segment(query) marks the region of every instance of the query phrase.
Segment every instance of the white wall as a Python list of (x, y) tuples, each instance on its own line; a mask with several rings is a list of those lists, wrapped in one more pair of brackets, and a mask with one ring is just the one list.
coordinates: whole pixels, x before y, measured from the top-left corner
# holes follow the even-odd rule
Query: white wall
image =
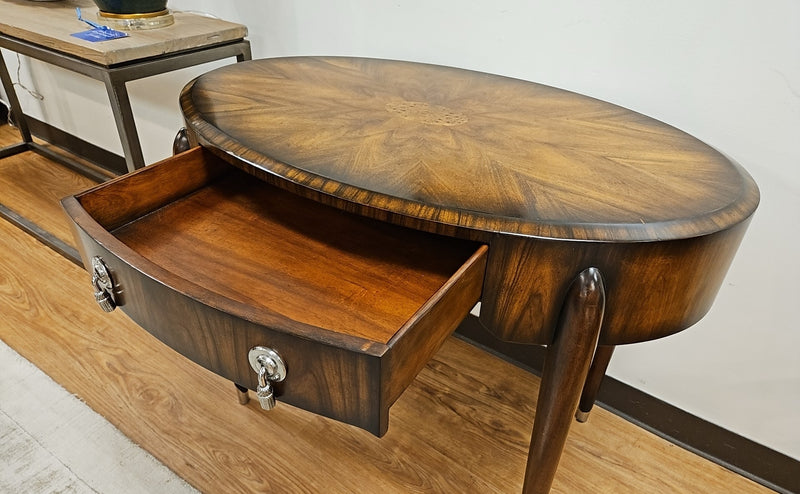
[[(610, 101), (670, 123), (709, 143), (746, 167), (760, 185), (763, 200), (711, 313), (692, 329), (663, 340), (620, 348), (611, 364), (610, 375), (699, 416), (800, 460), (800, 332), (793, 316), (800, 291), (800, 270), (796, 261), (800, 199), (800, 2), (793, 0), (742, 1), (726, 0), (619, 0), (612, 2), (569, 1), (381, 0), (238, 0), (232, 3), (207, 0), (170, 0), (171, 8), (202, 11), (248, 25), (255, 58), (302, 54), (352, 55), (414, 60), (469, 68), (522, 78), (569, 89)], [(96, 83), (35, 63), (23, 62), (23, 81), (30, 81), (30, 72), (46, 99), (41, 103), (25, 97), (25, 107), (85, 139), (119, 152), (110, 112), (103, 107), (104, 95)], [(173, 134), (181, 124), (176, 95), (189, 78), (219, 64), (131, 83), (130, 87), (147, 161), (168, 156)], [(16, 62), (7, 55), (12, 73)]]

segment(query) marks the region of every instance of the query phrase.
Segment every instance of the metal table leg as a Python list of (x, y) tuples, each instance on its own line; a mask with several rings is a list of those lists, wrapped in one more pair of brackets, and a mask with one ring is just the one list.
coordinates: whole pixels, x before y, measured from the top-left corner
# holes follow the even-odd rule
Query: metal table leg
[(119, 134), (128, 171), (132, 171), (145, 165), (141, 147), (126, 86), (126, 79), (115, 77), (111, 72), (103, 72), (102, 78), (106, 88), (117, 128)]
[[(10, 113), (14, 120), (23, 140), (24, 146), (19, 148), (16, 152), (21, 152), (28, 149), (27, 144), (33, 142), (27, 123), (15, 90), (13, 82), (10, 77), (7, 66), (0, 51), (0, 78), (10, 106)], [(1, 149), (0, 156), (5, 156)]]

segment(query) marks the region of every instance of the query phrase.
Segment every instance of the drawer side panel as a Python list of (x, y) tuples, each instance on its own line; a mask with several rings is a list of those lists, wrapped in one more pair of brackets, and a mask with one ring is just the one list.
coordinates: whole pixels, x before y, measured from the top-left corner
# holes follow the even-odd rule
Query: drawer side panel
[(431, 298), (389, 343), (390, 348), (382, 370), (390, 377), (385, 378), (387, 386), (383, 397), (386, 409), (396, 400), (438, 350), (444, 341), (469, 313), (472, 308), (480, 299), (484, 276), (488, 247), (482, 244), (470, 258), (450, 279), (435, 296)]
[(99, 185), (76, 196), (79, 203), (91, 216), (107, 230), (112, 230), (176, 200), (206, 185), (228, 169), (224, 162), (216, 158), (203, 148), (196, 147), (178, 155)]

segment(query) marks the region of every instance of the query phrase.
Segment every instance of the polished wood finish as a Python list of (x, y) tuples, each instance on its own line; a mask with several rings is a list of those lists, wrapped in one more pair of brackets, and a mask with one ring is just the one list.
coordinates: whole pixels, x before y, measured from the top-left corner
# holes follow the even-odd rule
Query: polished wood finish
[[(520, 492), (539, 380), (530, 373), (451, 337), (391, 409), (392, 427), (380, 441), (359, 429), (284, 405), (266, 416), (254, 402), (244, 408), (231, 399), (231, 383), (179, 356), (118, 311), (108, 315), (95, 307), (85, 272), (19, 230), (0, 220), (0, 308), (0, 337), (197, 488), (204, 493), (255, 492), (382, 492), (386, 494), (424, 492)], [(765, 488), (653, 435), (603, 409), (593, 411), (591, 427), (575, 427), (570, 433), (552, 489), (557, 492), (595, 493), (646, 492), (694, 493), (698, 490), (739, 494), (770, 492)], [(81, 178), (52, 162), (40, 168), (50, 191), (19, 203), (18, 210), (29, 218), (46, 207), (55, 212), (44, 224), (56, 231), (68, 232), (68, 221), (58, 213), (58, 203), (43, 200), (46, 194), (61, 197), (75, 193)], [(23, 185), (10, 179), (0, 191), (11, 196), (28, 192), (12, 190)], [(37, 157), (29, 153), (3, 160), (4, 165)]]
[(189, 140), (188, 133), (187, 129), (183, 128), (178, 131), (178, 132), (173, 140), (173, 145), (172, 147), (173, 155), (181, 153), (189, 150), (192, 146)]
[(112, 66), (139, 59), (158, 56), (242, 39), (248, 35), (246, 26), (218, 19), (186, 12), (173, 12), (174, 24), (163, 28), (147, 30), (139, 30), (127, 37), (96, 43), (85, 41), (70, 35), (90, 28), (76, 17), (76, 7), (80, 7), (84, 18), (100, 23), (96, 16), (98, 9), (92, 0), (67, 0), (56, 2), (32, 2), (28, 0), (0, 0), (0, 11), (4, 12), (0, 20), (0, 33), (105, 66)]
[(602, 345), (598, 346), (592, 359), (591, 365), (582, 390), (576, 414), (576, 419), (580, 422), (586, 422), (595, 402), (601, 385), (615, 348), (614, 346)]
[[(390, 411), (392, 427), (380, 440), (360, 429), (280, 403), (273, 412), (263, 413), (254, 399), (245, 407), (232, 398), (231, 382), (182, 357), (142, 329), (122, 312), (102, 313), (94, 304), (87, 273), (19, 230), (0, 220), (1, 339), (60, 383), (201, 492), (211, 494), (281, 492), (347, 494), (372, 491), (387, 494), (491, 492), (513, 494), (521, 489), (539, 379), (529, 372), (455, 338), (449, 338)], [(553, 485), (553, 492), (607, 494), (668, 492), (678, 494), (694, 494), (699, 491), (738, 494), (765, 494), (772, 491), (658, 437), (602, 408), (592, 412), (591, 426), (572, 428)]]
[(601, 273), (595, 268), (589, 268), (579, 274), (570, 286), (565, 300), (556, 338), (548, 352), (543, 371), (529, 453), (523, 490), (527, 494), (545, 494), (549, 492), (558, 467), (561, 454), (569, 431), (572, 415), (579, 401), (581, 386), (586, 379), (592, 355), (595, 350), (603, 319), (606, 296)]
[[(180, 97), (190, 138), (230, 162), (269, 183), (345, 211), (430, 232), (479, 241), (490, 245), (479, 318), (498, 338), (512, 342), (551, 345), (549, 361), (572, 367), (551, 371), (545, 382), (546, 410), (535, 429), (525, 486), (532, 492), (547, 490), (560, 454), (568, 422), (585, 383), (594, 348), (579, 337), (588, 322), (558, 322), (563, 313), (573, 311), (569, 293), (572, 280), (591, 266), (603, 273), (609, 295), (598, 342), (607, 346), (648, 340), (672, 334), (697, 322), (709, 310), (759, 200), (758, 188), (746, 172), (712, 148), (673, 127), (609, 103), (525, 81), (445, 67), (395, 61), (333, 57), (302, 57), (255, 61), (213, 71), (188, 84)], [(593, 372), (589, 388), (599, 377)]]
[(524, 343), (547, 344), (551, 341), (569, 281), (586, 266), (595, 266), (604, 274), (610, 294), (600, 344), (613, 345), (645, 341), (673, 334), (694, 324), (709, 310), (749, 223), (747, 217), (740, 224), (713, 234), (680, 240), (624, 243), (572, 242), (510, 236), (500, 236), (492, 238), (480, 318), (502, 340)]
[[(94, 180), (75, 173), (61, 166), (54, 166), (52, 161), (32, 151), (28, 151), (0, 159), (0, 204), (24, 217), (49, 232), (63, 242), (75, 246), (75, 240), (67, 223), (63, 221), (63, 213), (57, 202), (66, 195), (77, 193), (96, 184)], [(16, 142), (19, 138), (18, 131), (10, 126), (0, 124), (0, 147), (7, 143)]]
[(388, 409), (479, 299), (485, 263), (486, 247), (470, 242), (428, 234), (350, 215), (270, 186), (222, 162), (200, 147), (63, 201), (66, 209), (75, 222), (85, 266), (98, 254), (113, 273), (117, 305), (150, 332), (188, 358), (233, 381), (255, 390), (257, 379), (247, 360), (248, 349), (258, 345), (275, 348), (289, 367), (287, 379), (275, 386), (280, 400), (384, 435), (388, 426)]
[(569, 92), (519, 80), (439, 66), (370, 59), (300, 57), (254, 61), (213, 71), (191, 83), (182, 94), (185, 117), (204, 143), (230, 151), (255, 166), (359, 205), (468, 229), (560, 239), (616, 242), (666, 240), (710, 234), (739, 223), (753, 212), (759, 198), (754, 183), (742, 169), (702, 142), (668, 125), (611, 104)]
[(637, 294), (635, 300), (623, 295), (609, 299), (607, 323), (600, 340), (605, 344), (621, 344), (657, 338), (685, 329), (707, 312), (760, 197), (753, 181), (742, 169), (705, 144), (668, 125), (605, 102), (530, 82), (438, 66), (368, 59), (303, 57), (254, 61), (210, 72), (186, 87), (180, 99), (187, 123), (196, 140), (235, 164), (279, 186), (349, 211), (428, 231), (471, 238), (491, 245), (481, 319), (501, 340), (549, 345), (568, 283), (587, 266), (596, 266), (607, 276), (612, 293)]
[[(535, 491), (549, 486), (591, 361), (595, 342), (607, 346), (643, 341), (672, 334), (694, 324), (708, 311), (759, 200), (758, 188), (746, 172), (710, 147), (673, 127), (605, 102), (529, 82), (446, 67), (383, 60), (322, 57), (301, 57), (250, 62), (212, 71), (189, 84), (180, 95), (190, 143), (198, 143), (227, 162), (290, 194), (383, 222), (486, 244), (489, 250), (481, 299), (481, 321), (499, 338), (513, 342), (550, 345), (548, 361), (553, 362), (543, 384), (544, 409), (535, 426), (525, 489)], [(584, 312), (594, 303), (577, 301), (571, 282), (590, 267), (602, 274), (608, 296), (602, 321)], [(598, 335), (588, 343), (585, 335), (591, 326)]]

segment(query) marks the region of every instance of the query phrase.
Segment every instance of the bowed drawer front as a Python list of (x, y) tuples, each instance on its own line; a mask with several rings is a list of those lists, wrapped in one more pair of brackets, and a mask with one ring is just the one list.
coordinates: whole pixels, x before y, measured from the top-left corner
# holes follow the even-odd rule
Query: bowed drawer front
[(239, 384), (255, 390), (259, 379), (248, 360), (249, 349), (260, 345), (276, 350), (286, 366), (286, 378), (273, 388), (278, 400), (367, 429), (378, 436), (386, 432), (389, 408), (480, 298), (487, 246), (433, 235), (359, 217), (300, 197), (239, 171), (200, 147), (179, 155), (61, 201), (74, 226), (86, 267), (105, 269), (108, 277), (95, 275), (93, 282), (100, 303), (119, 308), (149, 332), (191, 360)]

